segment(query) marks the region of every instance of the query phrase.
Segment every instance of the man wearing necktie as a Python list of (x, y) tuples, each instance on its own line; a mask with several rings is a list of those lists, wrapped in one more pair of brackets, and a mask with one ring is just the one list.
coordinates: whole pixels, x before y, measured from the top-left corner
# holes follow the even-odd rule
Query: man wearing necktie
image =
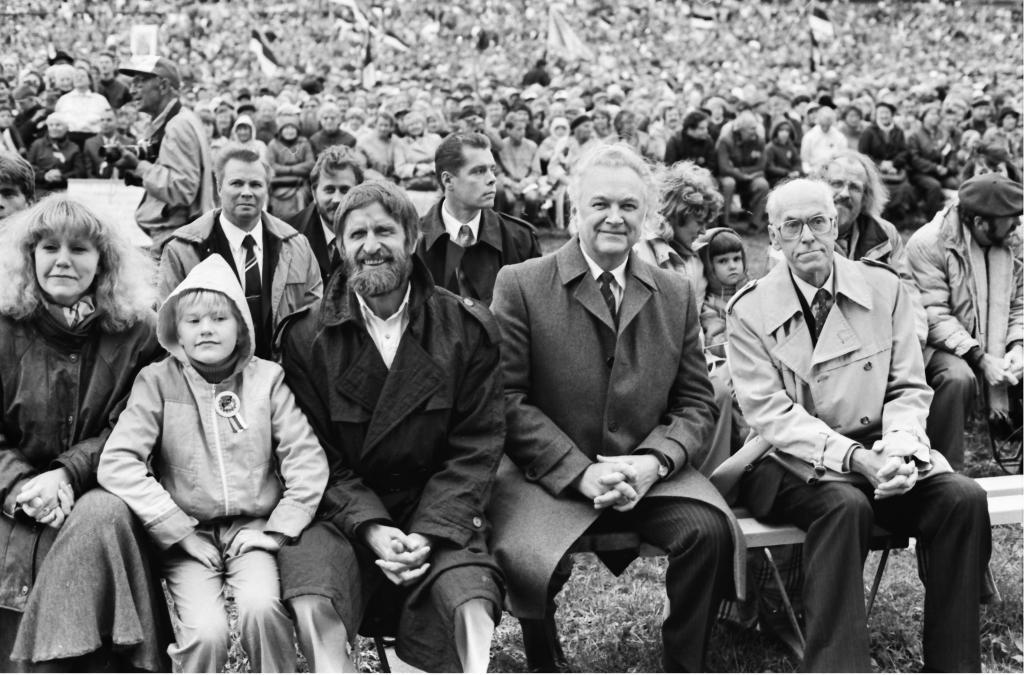
[(158, 284), (158, 296), (165, 299), (195, 265), (213, 253), (221, 255), (234, 270), (244, 291), (253, 320), (256, 357), (272, 359), (277, 351), (273, 342), (282, 325), (313, 305), (322, 295), (323, 286), (316, 259), (307, 239), (289, 225), (265, 212), (269, 168), (254, 151), (238, 146), (227, 146), (220, 154), (216, 171), (221, 207), (207, 213), (173, 233), (163, 249)]
[(452, 133), (443, 140), (435, 153), (435, 168), (444, 196), (421, 220), (422, 235), (416, 250), (417, 255), (426, 265), (436, 284), (462, 296), (480, 300), (486, 304), (491, 302), (496, 276), (500, 267), (540, 256), (540, 249), (536, 232), (532, 225), (511, 216), (493, 210), (497, 186), (496, 173), (498, 169), (487, 137), (479, 133)]
[(333, 231), (333, 219), (339, 205), (350, 189), (364, 181), (364, 174), (351, 148), (343, 145), (334, 145), (326, 148), (318, 157), (310, 173), (310, 183), (313, 193), (313, 203), (286, 221), (308, 239), (318, 264), (325, 287), (332, 273), (340, 264), (340, 254)]
[[(697, 470), (707, 452), (717, 412), (699, 341), (698, 309), (689, 283), (683, 276), (645, 264), (631, 252), (646, 217), (657, 217), (658, 187), (649, 167), (629, 145), (600, 145), (582, 158), (569, 188), (578, 234), (552, 255), (503, 268), (498, 274), (492, 308), (501, 328), (507, 431), (505, 451), (490, 509), (495, 524), (494, 549), (506, 578), (511, 610), (521, 621), (529, 669), (547, 672), (569, 668), (554, 629), (555, 597), (571, 573), (570, 547), (586, 532), (628, 531), (668, 552), (667, 589), (670, 607), (663, 631), (665, 670), (701, 671), (710, 625), (721, 597), (743, 583), (728, 572), (742, 569), (743, 537), (723, 498)], [(636, 556), (633, 551), (601, 556), (617, 574)]]
[(744, 457), (739, 486), (739, 500), (759, 518), (794, 524), (805, 531), (803, 603), (806, 632), (804, 671), (867, 671), (871, 669), (862, 577), (874, 522), (893, 532), (915, 537), (928, 563), (921, 572), (928, 597), (924, 611), (924, 670), (977, 672), (980, 667), (979, 602), (991, 544), (986, 496), (974, 481), (953, 473), (943, 455), (932, 449), (925, 427), (932, 391), (926, 383), (924, 365), (907, 290), (893, 269), (874, 261), (853, 262), (836, 253), (837, 212), (827, 183), (802, 179), (783, 184), (769, 195), (767, 208), (771, 243), (787, 261), (737, 293), (728, 309), (728, 356), (737, 398), (750, 428), (766, 442), (761, 457)]

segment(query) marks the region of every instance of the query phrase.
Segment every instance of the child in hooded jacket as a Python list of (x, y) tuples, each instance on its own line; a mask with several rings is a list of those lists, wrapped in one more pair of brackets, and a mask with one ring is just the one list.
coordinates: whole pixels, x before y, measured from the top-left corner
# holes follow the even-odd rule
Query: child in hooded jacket
[(238, 610), (241, 641), (254, 672), (294, 672), (296, 663), (291, 621), (280, 598), (276, 550), (299, 535), (312, 520), (324, 490), (329, 472), (325, 454), (284, 380), (283, 370), (275, 363), (254, 357), (252, 322), (239, 281), (223, 258), (214, 254), (196, 266), (164, 302), (158, 314), (158, 339), (171, 356), (140, 371), (126, 407), (106, 443), (98, 465), (98, 483), (127, 503), (165, 553), (160, 565), (179, 619), (175, 643), (168, 650), (177, 670), (185, 672), (215, 672), (224, 668), (230, 643), (223, 585), (231, 586)]
[(766, 149), (766, 161), (765, 174), (767, 179), (773, 187), (784, 180), (799, 177), (801, 173), (801, 161), (800, 150), (795, 141), (792, 123), (787, 120), (781, 120), (772, 127), (770, 134), (770, 141)]
[(705, 298), (699, 315), (705, 342), (705, 351), (716, 358), (725, 359), (726, 329), (726, 307), (733, 296), (747, 281), (745, 250), (740, 236), (730, 228), (721, 227), (710, 229), (695, 242), (694, 249), (701, 258), (707, 283)]

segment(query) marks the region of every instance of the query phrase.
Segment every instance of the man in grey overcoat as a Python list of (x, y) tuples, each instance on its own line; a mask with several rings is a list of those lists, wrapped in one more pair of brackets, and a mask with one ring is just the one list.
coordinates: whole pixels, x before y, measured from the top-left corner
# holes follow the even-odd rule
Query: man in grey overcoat
[(699, 343), (698, 310), (686, 278), (644, 264), (631, 253), (645, 218), (657, 215), (657, 189), (649, 168), (630, 147), (615, 145), (596, 148), (580, 160), (570, 192), (578, 234), (552, 255), (503, 268), (497, 278), (492, 308), (501, 328), (507, 428), (506, 448), (490, 510), (494, 525), (493, 549), (507, 582), (509, 606), (522, 623), (528, 666), (535, 671), (567, 670), (554, 627), (554, 598), (572, 571), (567, 553), (581, 534), (625, 530), (668, 552), (668, 615), (663, 627), (665, 670), (701, 671), (711, 621), (721, 597), (743, 582), (730, 577), (730, 569), (740, 575), (744, 541), (729, 508), (716, 490), (696, 470), (707, 450), (717, 411)]

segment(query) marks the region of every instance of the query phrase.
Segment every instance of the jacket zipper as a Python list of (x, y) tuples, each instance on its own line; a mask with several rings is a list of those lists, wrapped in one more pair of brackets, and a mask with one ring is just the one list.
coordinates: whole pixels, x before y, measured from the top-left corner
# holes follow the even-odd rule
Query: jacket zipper
[(218, 414), (216, 408), (216, 386), (212, 386), (211, 410), (211, 414), (213, 426), (214, 444), (220, 471), (221, 480), (224, 502), (224, 516), (229, 515), (229, 498), (222, 447), (220, 441), (218, 424), (217, 420)]

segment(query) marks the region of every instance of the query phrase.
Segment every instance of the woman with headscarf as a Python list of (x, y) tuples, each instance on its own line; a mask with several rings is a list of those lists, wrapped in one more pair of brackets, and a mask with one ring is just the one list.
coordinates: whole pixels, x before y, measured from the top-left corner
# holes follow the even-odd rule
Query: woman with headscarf
[[(145, 534), (118, 498), (95, 488), (98, 456), (139, 370), (158, 356), (160, 350), (154, 335), (152, 264), (116, 230), (82, 205), (55, 194), (5, 221), (0, 247), (0, 351), (0, 531), (0, 671), (26, 667), (10, 660), (38, 662), (63, 657), (80, 657), (74, 662), (61, 662), (57, 670), (93, 670), (105, 664), (121, 671), (132, 665), (155, 670), (166, 666), (158, 635), (167, 613), (158, 585), (148, 574)], [(114, 644), (127, 659), (106, 664), (109, 648)]]
[(85, 177), (84, 157), (79, 147), (68, 137), (68, 124), (65, 116), (59, 113), (53, 113), (46, 118), (47, 135), (34, 141), (29, 150), (27, 158), (35, 170), (37, 187), (43, 190), (52, 191), (65, 189), (69, 178)]
[(303, 209), (309, 202), (308, 177), (315, 162), (314, 152), (308, 140), (299, 135), (299, 108), (293, 104), (285, 104), (279, 107), (276, 120), (278, 132), (268, 145), (268, 159), (273, 172), (270, 184), (270, 212), (279, 218), (288, 219)]

